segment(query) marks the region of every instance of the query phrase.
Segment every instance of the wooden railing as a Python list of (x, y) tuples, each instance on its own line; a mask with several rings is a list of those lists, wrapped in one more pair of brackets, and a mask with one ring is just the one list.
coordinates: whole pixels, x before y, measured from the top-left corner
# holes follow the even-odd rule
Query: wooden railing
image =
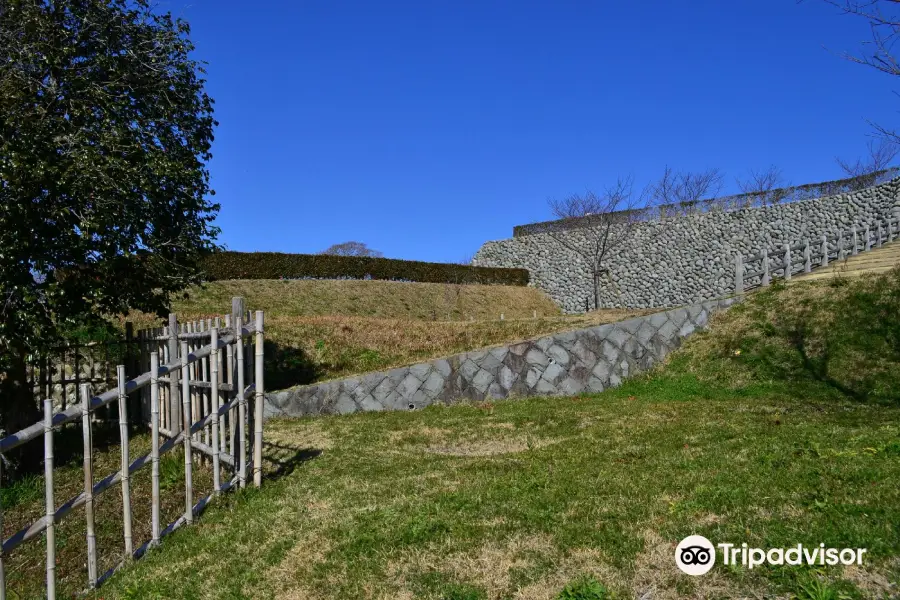
[[(86, 522), (88, 587), (93, 589), (107, 579), (118, 566), (98, 576), (93, 502), (97, 496), (117, 484), (121, 486), (123, 505), (124, 557), (137, 559), (168, 534), (193, 520), (214, 497), (236, 486), (245, 487), (250, 469), (256, 488), (262, 483), (263, 389), (263, 312), (257, 310), (253, 324), (243, 325), (242, 310), (224, 330), (214, 326), (204, 332), (179, 332), (174, 352), (163, 355), (163, 365), (158, 351), (148, 352), (149, 370), (130, 380), (126, 379), (124, 365), (117, 366), (117, 387), (93, 396), (89, 384), (82, 384), (79, 391), (81, 403), (54, 413), (52, 399), (44, 400), (44, 420), (0, 440), (0, 453), (4, 453), (40, 437), (44, 438), (44, 457), (45, 515), (3, 541), (0, 547), (0, 600), (7, 598), (2, 558), (20, 545), (46, 532), (46, 598), (55, 598), (55, 526), (75, 509), (84, 505)], [(53, 443), (54, 429), (81, 419), (84, 442), (84, 491), (57, 507), (54, 500), (53, 473), (54, 466)], [(114, 403), (118, 404), (120, 431), (121, 469), (95, 483), (93, 468), (92, 412)], [(178, 519), (161, 529), (160, 520), (160, 457), (179, 446), (183, 448), (185, 472), (185, 511)], [(130, 481), (132, 474), (149, 465), (151, 469), (152, 492), (151, 539), (135, 550), (132, 535)], [(132, 461), (129, 456), (128, 395), (145, 391), (149, 394), (149, 420), (152, 448), (150, 452)], [(195, 503), (192, 485), (192, 471), (195, 451), (211, 460), (213, 472), (213, 492)], [(252, 370), (246, 357), (250, 344), (244, 344), (244, 337), (254, 335), (255, 357)], [(160, 401), (164, 388), (170, 391), (168, 407), (164, 410)], [(224, 484), (221, 479), (223, 466), (232, 472)], [(252, 412), (248, 410), (248, 399), (253, 399)], [(208, 339), (209, 343), (201, 347), (198, 343)], [(0, 506), (0, 532), (2, 528), (2, 510)], [(164, 414), (167, 427), (162, 426)]]
[(861, 228), (852, 225), (849, 229), (842, 228), (831, 234), (826, 234), (815, 240), (805, 239), (799, 242), (778, 247), (764, 248), (752, 256), (746, 257), (740, 254), (735, 256), (734, 293), (739, 294), (757, 287), (770, 285), (772, 278), (791, 279), (794, 274), (812, 272), (815, 268), (827, 266), (833, 260), (843, 260), (847, 257), (879, 247), (884, 243), (892, 241), (900, 234), (900, 220), (893, 217), (876, 219), (873, 228), (866, 224)]

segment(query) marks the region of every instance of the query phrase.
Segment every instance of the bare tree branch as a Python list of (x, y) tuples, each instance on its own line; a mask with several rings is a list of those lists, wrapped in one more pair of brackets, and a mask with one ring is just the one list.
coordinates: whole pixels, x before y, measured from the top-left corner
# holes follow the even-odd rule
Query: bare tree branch
[[(649, 194), (645, 191), (635, 196), (633, 178), (629, 176), (619, 179), (600, 194), (590, 191), (582, 195), (572, 195), (560, 200), (552, 199), (547, 201), (551, 211), (559, 220), (547, 232), (551, 237), (568, 250), (580, 256), (588, 266), (592, 279), (595, 310), (599, 307), (600, 279), (609, 273), (607, 261), (612, 252), (633, 237), (634, 226), (645, 218), (649, 205)], [(587, 217), (591, 226), (573, 230), (567, 227), (568, 222)]]
[(778, 203), (784, 198), (790, 184), (785, 184), (781, 169), (771, 164), (767, 169), (750, 170), (746, 179), (736, 178), (736, 182), (742, 193), (746, 195), (750, 205), (762, 205)]
[(854, 163), (840, 158), (835, 159), (838, 164), (848, 177), (856, 179), (857, 190), (874, 185), (877, 174), (890, 167), (900, 152), (900, 145), (889, 137), (882, 137), (877, 140), (870, 140), (867, 144), (868, 157), (862, 158), (857, 158)]

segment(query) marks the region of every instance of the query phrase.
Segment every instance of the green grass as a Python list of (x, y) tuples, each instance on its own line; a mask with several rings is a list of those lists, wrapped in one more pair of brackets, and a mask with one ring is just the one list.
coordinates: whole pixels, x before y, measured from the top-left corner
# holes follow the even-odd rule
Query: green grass
[[(847, 284), (841, 282), (768, 289), (714, 320), (711, 332), (696, 335), (662, 368), (602, 394), (569, 398), (542, 398), (428, 408), (417, 412), (376, 413), (266, 422), (266, 456), (269, 478), (262, 489), (223, 496), (194, 527), (180, 530), (136, 564), (127, 567), (94, 595), (102, 598), (491, 599), (701, 598), (772, 597), (817, 600), (897, 597), (900, 572), (900, 396), (896, 309), (900, 277)], [(867, 548), (863, 567), (716, 567), (702, 578), (683, 575), (674, 564), (674, 546), (688, 534), (755, 547), (818, 546)], [(174, 478), (167, 497), (177, 496), (179, 482)]]

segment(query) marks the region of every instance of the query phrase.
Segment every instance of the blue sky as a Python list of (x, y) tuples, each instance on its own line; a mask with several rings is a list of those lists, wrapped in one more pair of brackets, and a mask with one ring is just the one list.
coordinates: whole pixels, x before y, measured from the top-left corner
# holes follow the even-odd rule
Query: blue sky
[(893, 79), (839, 58), (834, 53), (858, 50), (868, 34), (864, 21), (842, 15), (820, 0), (719, 0), (609, 2), (602, 0), (312, 1), (162, 0), (158, 6), (190, 21), (199, 58), (208, 61), (208, 90), (216, 102), (217, 131), (210, 168), (220, 210), (221, 243), (240, 251), (318, 252), (332, 243), (359, 239), (391, 257), (452, 262), (474, 253), (484, 241), (509, 237), (513, 225), (548, 219), (547, 199), (600, 188), (619, 175), (632, 174), (640, 184), (659, 174), (666, 164), (678, 169), (723, 168), (729, 193), (747, 169), (778, 165), (793, 184), (839, 178), (835, 155), (854, 158), (864, 152), (871, 119), (892, 126), (900, 104)]

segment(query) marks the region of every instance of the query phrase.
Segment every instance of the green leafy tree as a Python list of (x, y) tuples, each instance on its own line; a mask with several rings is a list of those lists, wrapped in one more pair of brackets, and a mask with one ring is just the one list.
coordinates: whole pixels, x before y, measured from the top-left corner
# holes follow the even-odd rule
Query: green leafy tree
[(39, 418), (29, 390), (24, 389), (25, 356), (59, 342), (66, 331), (103, 316), (132, 308), (164, 314), (171, 294), (200, 279), (199, 260), (213, 249), (218, 230), (212, 223), (220, 206), (211, 202), (207, 167), (215, 124), (212, 99), (204, 92), (203, 66), (192, 58), (188, 24), (167, 14), (156, 14), (147, 0), (3, 0), (0, 4), (0, 425), (8, 434)]

